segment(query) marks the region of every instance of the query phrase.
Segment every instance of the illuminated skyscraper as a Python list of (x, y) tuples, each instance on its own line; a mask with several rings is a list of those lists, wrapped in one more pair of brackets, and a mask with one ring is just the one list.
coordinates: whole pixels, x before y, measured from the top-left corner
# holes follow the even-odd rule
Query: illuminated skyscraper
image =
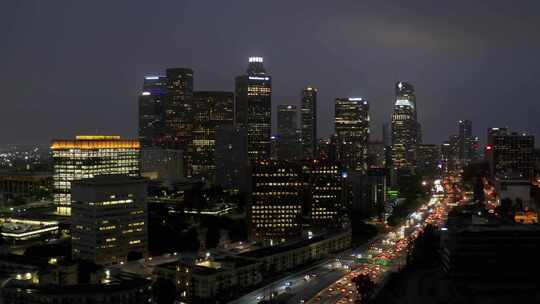
[(301, 112), (301, 127), (302, 149), (303, 157), (310, 160), (316, 156), (318, 139), (317, 128), (317, 99), (318, 89), (308, 86), (302, 91)]
[(162, 146), (164, 143), (165, 129), (165, 106), (167, 95), (167, 87), (168, 85), (166, 76), (146, 76), (144, 79), (142, 91), (139, 97), (139, 138), (142, 147), (147, 147)]
[(216, 146), (216, 132), (218, 128), (233, 125), (234, 115), (234, 94), (231, 92), (205, 91), (198, 91), (194, 93), (192, 105), (192, 129), (191, 144), (192, 154), (190, 158), (192, 163), (192, 176), (203, 177), (212, 182), (214, 181), (215, 169), (214, 154)]
[(140, 151), (140, 145), (138, 140), (128, 140), (122, 139), (118, 136), (78, 136), (74, 139), (68, 140), (54, 140), (51, 147), (53, 162), (53, 189), (54, 201), (57, 207), (57, 213), (61, 215), (70, 215), (71, 211), (70, 207), (71, 203), (71, 181), (89, 178), (100, 175), (122, 174), (136, 177), (140, 175), (139, 165)]
[(278, 105), (277, 114), (277, 125), (278, 123), (277, 132), (277, 158), (281, 160), (292, 160), (298, 158), (299, 156), (300, 145), (298, 135), (298, 114), (296, 106), (292, 105)]
[(362, 98), (336, 98), (335, 103), (335, 130), (338, 140), (338, 155), (339, 159), (345, 168), (352, 171), (365, 172), (367, 169), (367, 163), (369, 132), (369, 104), (367, 100)]
[(165, 109), (166, 125), (166, 133), (167, 147), (182, 150), (185, 158), (184, 165), (186, 176), (191, 176), (191, 162), (190, 158), (192, 149), (191, 147), (192, 117), (193, 81), (193, 70), (186, 68), (172, 68), (166, 70), (168, 85), (168, 89)]
[(309, 188), (308, 199), (309, 204), (308, 208), (310, 223), (312, 230), (322, 230), (341, 227), (348, 222), (345, 207), (345, 191), (343, 183), (345, 176), (339, 163), (325, 160), (311, 160), (304, 163), (302, 167), (304, 177)]
[(468, 120), (459, 120), (459, 159), (463, 166), (471, 162), (474, 157), (474, 149), (473, 147), (474, 139), (472, 135), (472, 122)]
[(392, 116), (392, 136), (391, 141), (392, 145), (391, 149), (392, 167), (395, 170), (405, 169), (412, 170), (416, 164), (416, 156), (417, 144), (421, 143), (420, 132), (420, 125), (417, 120), (417, 113), (416, 100), (413, 86), (404, 82), (398, 82), (396, 86), (396, 100)]
[(293, 237), (300, 236), (302, 224), (303, 208), (306, 197), (306, 185), (305, 180), (302, 174), (302, 167), (298, 164), (281, 161), (260, 161), (253, 166), (252, 179), (253, 189), (251, 203), (248, 210), (248, 220), (250, 235), (250, 239), (280, 242)]
[(236, 89), (236, 125), (247, 128), (248, 140), (248, 154), (251, 161), (265, 160), (269, 158), (271, 148), (270, 144), (271, 130), (271, 95), (272, 91), (271, 80), (271, 76), (267, 74), (264, 68), (262, 57), (250, 57), (246, 74), (236, 77), (235, 85)]
[(147, 210), (146, 201), (147, 191), (146, 180), (142, 178), (130, 177), (123, 175), (105, 175), (73, 182), (72, 229), (72, 250), (74, 258), (80, 258), (97, 264), (106, 265), (117, 264), (121, 262), (127, 262), (129, 254), (137, 254), (141, 259), (147, 255)]

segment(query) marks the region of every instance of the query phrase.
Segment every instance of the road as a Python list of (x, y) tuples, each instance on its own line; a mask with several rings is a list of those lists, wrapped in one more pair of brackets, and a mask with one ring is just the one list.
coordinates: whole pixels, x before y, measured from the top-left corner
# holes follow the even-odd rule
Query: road
[(346, 275), (348, 272), (347, 268), (350, 263), (353, 252), (364, 250), (373, 242), (378, 241), (379, 235), (361, 247), (355, 250), (350, 249), (336, 254), (312, 266), (289, 275), (228, 303), (231, 304), (250, 304), (257, 303), (262, 300), (267, 300), (275, 296), (280, 295), (287, 294), (288, 298), (287, 303), (300, 303), (300, 301), (309, 299), (316, 295), (319, 291)]
[(372, 243), (366, 251), (359, 254), (356, 265), (354, 270), (348, 273), (321, 291), (311, 298), (305, 303), (314, 304), (337, 304), (352, 303), (359, 297), (352, 279), (361, 274), (366, 274), (379, 286), (383, 286), (390, 273), (397, 271), (404, 265), (408, 246), (414, 241), (423, 230), (427, 224), (432, 223), (436, 225), (442, 225), (445, 221), (448, 210), (447, 201), (439, 195), (433, 195), (429, 201), (423, 205), (415, 212), (411, 214), (405, 224), (394, 229), (385, 234), (381, 239)]

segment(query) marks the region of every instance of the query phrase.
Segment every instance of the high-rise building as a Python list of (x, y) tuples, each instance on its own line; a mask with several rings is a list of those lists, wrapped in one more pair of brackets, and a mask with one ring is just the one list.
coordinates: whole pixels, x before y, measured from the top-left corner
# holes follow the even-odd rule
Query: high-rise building
[(312, 159), (316, 157), (318, 137), (317, 139), (317, 99), (318, 89), (310, 86), (308, 86), (302, 91), (301, 110), (301, 126), (302, 150), (303, 157), (306, 159)]
[(374, 140), (370, 140), (368, 143), (368, 167), (373, 168), (384, 168), (386, 164), (385, 149), (385, 147), (382, 141)]
[(300, 145), (298, 135), (298, 116), (297, 107), (293, 105), (278, 105), (277, 112), (277, 158), (280, 160), (293, 160), (299, 157), (299, 153)]
[(307, 187), (302, 172), (301, 165), (283, 161), (261, 161), (254, 164), (252, 175), (253, 192), (252, 193), (251, 203), (248, 210), (248, 221), (250, 236), (251, 239), (275, 242), (280, 242), (300, 235), (302, 226), (302, 219), (304, 212)]
[(322, 138), (318, 140), (317, 160), (318, 159), (320, 159), (332, 161), (338, 161), (338, 151), (337, 153), (338, 147), (337, 149), (338, 143), (338, 139), (336, 134), (334, 134), (326, 138)]
[(387, 147), (391, 146), (391, 136), (392, 136), (391, 132), (391, 128), (389, 123), (386, 122), (382, 124), (382, 141), (385, 147)]
[(472, 135), (472, 122), (468, 120), (459, 120), (459, 158), (462, 165), (466, 165), (466, 164), (470, 163), (473, 158), (474, 151), (473, 146), (474, 139)]
[(396, 100), (392, 116), (392, 136), (391, 141), (392, 145), (391, 149), (392, 167), (395, 170), (405, 169), (409, 170), (414, 169), (416, 162), (416, 152), (417, 144), (421, 142), (420, 133), (420, 125), (417, 120), (417, 114), (416, 99), (413, 86), (405, 82), (398, 82), (396, 86)]
[(118, 136), (101, 136), (78, 136), (74, 139), (70, 139), (54, 140), (51, 147), (53, 162), (53, 191), (54, 201), (57, 207), (57, 213), (61, 215), (70, 215), (71, 193), (71, 182), (75, 180), (90, 178), (100, 175), (121, 174), (132, 176), (139, 176), (140, 173), (139, 168), (140, 144), (138, 140), (122, 139)]
[(74, 258), (79, 258), (103, 265), (109, 265), (127, 261), (130, 255), (140, 258), (144, 257), (148, 254), (147, 243), (147, 211), (146, 200), (147, 190), (146, 179), (121, 175), (103, 175), (97, 177), (75, 181), (72, 190), (73, 195), (72, 216), (72, 250)]
[(191, 154), (192, 114), (193, 84), (193, 70), (186, 68), (172, 68), (166, 70), (168, 85), (168, 94), (165, 107), (166, 127), (166, 135), (167, 147), (170, 148), (182, 150), (185, 159), (184, 164), (185, 176), (191, 176)]
[(309, 204), (308, 209), (311, 229), (317, 231), (334, 228), (342, 227), (347, 222), (345, 206), (345, 197), (343, 182), (343, 172), (339, 163), (325, 160), (309, 160), (302, 165), (304, 177), (309, 188), (308, 199)]
[(148, 147), (161, 146), (165, 144), (165, 140), (164, 137), (166, 133), (165, 126), (165, 107), (168, 89), (167, 77), (163, 76), (145, 76), (144, 79), (142, 91), (139, 97), (139, 139), (142, 147)]
[(367, 100), (363, 98), (336, 98), (335, 103), (335, 130), (338, 140), (338, 155), (339, 159), (346, 169), (361, 172), (365, 172), (367, 168), (367, 161), (370, 119), (369, 116), (369, 104)]
[(490, 166), (490, 172), (492, 176), (509, 176), (514, 178), (518, 175), (522, 178), (530, 179), (534, 177), (535, 159), (534, 149), (535, 143), (534, 136), (524, 133), (509, 132), (506, 128), (493, 128), (488, 130), (488, 141), (486, 147), (486, 157)]
[(192, 114), (191, 157), (190, 155), (192, 176), (201, 177), (213, 182), (215, 173), (215, 160), (216, 136), (217, 129), (221, 127), (232, 126), (234, 118), (234, 95), (232, 92), (210, 91), (195, 91), (192, 103)]
[(267, 74), (263, 64), (263, 57), (250, 57), (248, 67), (245, 75), (238, 76), (235, 81), (236, 93), (236, 115), (235, 119), (238, 126), (246, 128), (248, 136), (248, 154), (251, 161), (265, 160), (269, 158), (271, 149), (270, 145), (271, 129), (271, 95), (272, 91), (271, 80), (271, 76)]
[(417, 160), (417, 169), (422, 172), (426, 175), (430, 175), (432, 176), (440, 172), (439, 166), (441, 163), (441, 146), (434, 144), (419, 144), (417, 148), (418, 149)]
[(238, 192), (249, 193), (251, 190), (251, 172), (248, 154), (247, 130), (245, 128), (236, 126), (225, 126), (217, 129), (216, 134), (216, 147), (215, 154), (216, 176), (215, 180), (216, 184), (231, 192)]
[(183, 175), (183, 155), (181, 150), (177, 150), (158, 148), (145, 148), (141, 150), (141, 155), (140, 166), (141, 176), (148, 178), (150, 180), (162, 182), (164, 185), (169, 186), (182, 180), (184, 176)]
[(441, 149), (442, 167), (442, 171), (449, 174), (456, 173), (461, 167), (459, 157), (459, 135), (451, 135), (449, 139), (442, 144)]
[(387, 186), (388, 174), (387, 169), (383, 168), (370, 168), (367, 172), (366, 182), (367, 190), (366, 196), (368, 204), (366, 207), (372, 213), (378, 214), (379, 216), (383, 216), (385, 212), (388, 199), (387, 191), (388, 184)]

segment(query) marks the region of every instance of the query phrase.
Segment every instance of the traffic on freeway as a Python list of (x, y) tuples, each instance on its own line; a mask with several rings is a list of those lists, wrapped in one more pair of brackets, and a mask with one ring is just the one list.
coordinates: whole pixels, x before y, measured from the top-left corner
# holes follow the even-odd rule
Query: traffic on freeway
[[(381, 238), (372, 243), (365, 251), (352, 254), (349, 260), (351, 271), (335, 282), (318, 293), (308, 301), (304, 301), (311, 304), (330, 303), (334, 304), (354, 303), (358, 296), (356, 287), (352, 279), (361, 274), (367, 275), (379, 286), (383, 284), (389, 273), (399, 270), (404, 264), (409, 246), (422, 232), (429, 223), (440, 226), (445, 222), (448, 209), (448, 201), (443, 195), (443, 186), (441, 181), (435, 181), (436, 190), (428, 202), (423, 205), (415, 212), (410, 215), (404, 224), (393, 229), (388, 232)], [(343, 263), (348, 264), (344, 260)]]

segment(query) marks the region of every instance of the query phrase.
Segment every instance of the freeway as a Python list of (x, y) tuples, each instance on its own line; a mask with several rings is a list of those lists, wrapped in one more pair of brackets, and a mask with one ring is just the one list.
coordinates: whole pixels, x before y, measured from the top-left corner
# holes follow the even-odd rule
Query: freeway
[(355, 285), (352, 280), (360, 274), (365, 274), (370, 276), (370, 278), (380, 286), (382, 286), (390, 273), (399, 270), (401, 266), (405, 263), (406, 255), (408, 246), (414, 241), (423, 230), (427, 224), (432, 223), (436, 225), (443, 225), (448, 211), (447, 200), (438, 195), (433, 195), (429, 202), (421, 206), (420, 209), (410, 215), (406, 223), (388, 232), (384, 237), (370, 245), (367, 251), (358, 254), (357, 261), (360, 261), (360, 266), (345, 275), (310, 299), (307, 303), (312, 304), (336, 304), (353, 303), (358, 297)]
[[(315, 296), (322, 289), (331, 284), (348, 273), (350, 263), (346, 263), (354, 251), (348, 248), (348, 250), (336, 254), (316, 264), (286, 276), (280, 279), (228, 303), (231, 304), (252, 304), (264, 300), (268, 300), (279, 295), (283, 297), (287, 298), (287, 303), (300, 303)], [(373, 242), (375, 242), (380, 238), (377, 236), (361, 247), (355, 250), (364, 250)]]

